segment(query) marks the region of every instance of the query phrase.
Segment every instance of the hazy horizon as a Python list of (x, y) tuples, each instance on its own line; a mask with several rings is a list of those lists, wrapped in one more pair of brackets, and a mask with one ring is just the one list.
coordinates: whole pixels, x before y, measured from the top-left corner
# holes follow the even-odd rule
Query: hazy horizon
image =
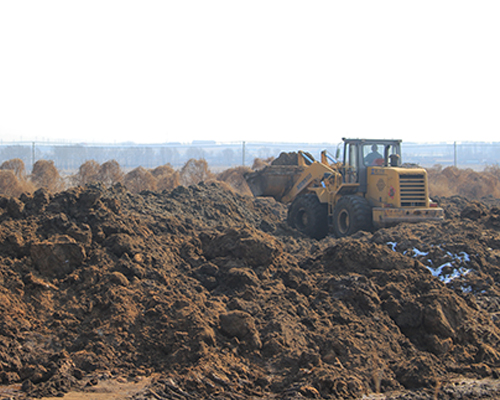
[(401, 2), (396, 0), (341, 2), (303, 2), (291, 0), (237, 2), (226, 0), (178, 2), (113, 0), (77, 2), (24, 0), (0, 2), (0, 138), (31, 141), (43, 140), (100, 143), (132, 142), (139, 143), (190, 142), (194, 140), (214, 140), (218, 142), (339, 142), (342, 137), (399, 138), (407, 142), (493, 141), (500, 136), (500, 55), (498, 51), (500, 38), (500, 2), (489, 0), (480, 2), (440, 1)]

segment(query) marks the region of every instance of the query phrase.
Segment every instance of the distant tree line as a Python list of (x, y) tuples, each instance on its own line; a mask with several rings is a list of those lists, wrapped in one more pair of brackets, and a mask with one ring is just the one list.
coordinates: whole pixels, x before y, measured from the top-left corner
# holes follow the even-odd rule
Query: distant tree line
[[(128, 170), (141, 166), (145, 168), (155, 168), (162, 165), (168, 164), (175, 168), (181, 168), (189, 159), (204, 159), (212, 168), (221, 169), (239, 166), (251, 166), (255, 158), (265, 159), (271, 157), (278, 157), (281, 152), (288, 152), (303, 150), (315, 155), (326, 149), (333, 155), (343, 148), (337, 144), (327, 143), (318, 144), (304, 143), (255, 143), (251, 142), (226, 144), (206, 143), (147, 145), (99, 145), (36, 143), (16, 143), (0, 144), (0, 163), (12, 159), (21, 159), (30, 170), (38, 159), (51, 160), (60, 171), (74, 171), (87, 161), (93, 160), (101, 164), (113, 159), (123, 168)], [(448, 166), (453, 165), (458, 167), (481, 166), (498, 164), (499, 158), (500, 143), (423, 144), (403, 143), (403, 161), (428, 166), (438, 165)]]

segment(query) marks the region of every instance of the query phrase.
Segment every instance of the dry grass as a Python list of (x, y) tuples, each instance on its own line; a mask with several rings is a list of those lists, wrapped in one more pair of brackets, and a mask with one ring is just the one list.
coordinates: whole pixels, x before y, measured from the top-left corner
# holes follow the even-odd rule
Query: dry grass
[(53, 162), (48, 160), (39, 160), (34, 164), (32, 172), (30, 179), (36, 189), (44, 188), (51, 192), (56, 192), (60, 191), (64, 189), (64, 182)]
[(211, 179), (215, 176), (210, 172), (206, 160), (202, 159), (189, 159), (186, 163), (182, 168), (180, 172), (180, 182), (182, 185), (187, 186)]
[(26, 171), (24, 162), (20, 159), (19, 158), (15, 158), (4, 162), (0, 167), (1, 170), (12, 170), (14, 174), (19, 181), (26, 181), (27, 177), (26, 175)]
[(9, 197), (19, 197), (23, 193), (33, 193), (34, 189), (33, 185), (29, 182), (25, 180), (19, 180), (15, 175), (14, 171), (7, 169), (0, 169), (0, 194)]
[(252, 193), (245, 179), (245, 174), (252, 171), (249, 167), (235, 167), (224, 171), (217, 175), (216, 179), (220, 181), (224, 182), (230, 186), (233, 190), (241, 194), (251, 196)]
[(161, 191), (168, 190), (166, 191), (172, 190), (178, 186), (180, 185), (180, 177), (178, 171), (174, 174), (169, 176), (162, 176), (162, 177), (158, 179), (157, 185), (157, 189)]
[(169, 164), (164, 164), (166, 165), (159, 166), (152, 170), (151, 171), (152, 175), (157, 178), (170, 175), (177, 173), (176, 172), (173, 167)]
[(157, 189), (157, 180), (151, 172), (142, 167), (138, 167), (126, 174), (124, 178), (124, 184), (127, 188), (127, 189), (133, 193), (139, 193), (144, 190), (148, 190), (153, 191)]
[(13, 197), (17, 197), (24, 193), (30, 193), (34, 192), (35, 188), (33, 184), (27, 180), (26, 170), (24, 163), (21, 159), (16, 158), (4, 162), (0, 167), (0, 194), (6, 196)]
[[(125, 175), (115, 160), (108, 161), (100, 165), (94, 160), (87, 161), (80, 166), (79, 170), (70, 180), (72, 185), (83, 185), (100, 182), (107, 186), (111, 186), (117, 183), (123, 183), (132, 192), (136, 193), (146, 190), (170, 191), (181, 184), (187, 186), (205, 181), (217, 180), (236, 192), (245, 195), (252, 195), (244, 177), (247, 173), (270, 164), (273, 158), (263, 160), (255, 159), (253, 168), (243, 167), (238, 167), (227, 169), (216, 175), (211, 172), (206, 161), (202, 159), (197, 160), (191, 159), (178, 171), (168, 164), (149, 170), (139, 167)], [(486, 196), (493, 196), (500, 199), (500, 166), (496, 165), (486, 167), (483, 171), (479, 172), (469, 169), (460, 169), (453, 167), (442, 168), (439, 164), (427, 169), (428, 174), (429, 190), (431, 196), (445, 196), (460, 195), (472, 200), (478, 200)], [(40, 160), (36, 162), (31, 175), (27, 177), (23, 161), (19, 159), (14, 159), (4, 162), (0, 167), (0, 194), (7, 196), (18, 196), (22, 193), (30, 193), (39, 188), (45, 188), (53, 193), (65, 189), (64, 182), (52, 161)]]
[(157, 190), (161, 191), (166, 190), (172, 190), (176, 187), (180, 185), (180, 175), (178, 171), (174, 170), (172, 166), (168, 164), (160, 166), (151, 171), (153, 175), (157, 180)]
[(104, 163), (100, 166), (98, 176), (98, 180), (104, 184), (108, 186), (112, 186), (123, 181), (124, 175), (122, 171), (118, 162), (114, 160), (112, 160)]
[(78, 173), (71, 177), (72, 183), (77, 186), (83, 186), (87, 184), (95, 183), (99, 181), (99, 170), (100, 166), (97, 162), (93, 160), (89, 160), (80, 166)]
[(497, 163), (496, 165), (492, 165), (486, 166), (483, 171), (489, 174), (490, 174), (500, 180), (500, 167)]
[(455, 167), (448, 167), (443, 169), (438, 165), (428, 169), (429, 192), (431, 196), (443, 196), (460, 195), (472, 199), (478, 200), (485, 196), (492, 196), (500, 198), (500, 169), (498, 166), (485, 168), (483, 172), (478, 172), (471, 169), (459, 169)]

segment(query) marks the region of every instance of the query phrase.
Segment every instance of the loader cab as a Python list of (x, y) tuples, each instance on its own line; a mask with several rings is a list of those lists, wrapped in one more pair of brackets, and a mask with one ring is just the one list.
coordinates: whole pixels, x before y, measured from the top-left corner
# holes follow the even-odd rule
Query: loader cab
[(401, 140), (389, 140), (347, 139), (343, 138), (344, 144), (344, 166), (343, 177), (345, 183), (359, 183), (359, 190), (364, 193), (367, 191), (367, 172), (370, 167), (396, 167), (401, 165)]

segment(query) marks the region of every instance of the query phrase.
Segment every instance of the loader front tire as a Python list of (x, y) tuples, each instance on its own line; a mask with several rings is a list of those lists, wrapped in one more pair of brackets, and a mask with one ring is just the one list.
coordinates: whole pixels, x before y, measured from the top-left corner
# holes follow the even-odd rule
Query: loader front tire
[(360, 230), (369, 231), (372, 229), (372, 212), (371, 207), (366, 199), (363, 197), (355, 195), (341, 197), (335, 206), (333, 212), (333, 230), (337, 238), (349, 236)]
[(327, 204), (320, 203), (320, 202), (315, 194), (306, 194), (296, 197), (290, 206), (288, 211), (287, 220), (288, 224), (307, 235), (318, 240), (324, 238), (328, 233), (328, 213)]

